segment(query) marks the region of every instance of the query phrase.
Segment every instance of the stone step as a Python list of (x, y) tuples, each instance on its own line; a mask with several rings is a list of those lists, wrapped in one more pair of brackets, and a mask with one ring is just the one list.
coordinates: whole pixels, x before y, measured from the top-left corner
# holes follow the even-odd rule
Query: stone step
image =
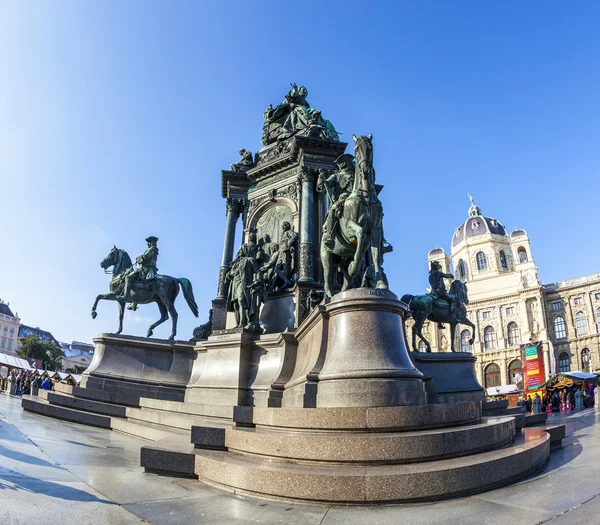
[(445, 427), (475, 423), (480, 420), (480, 402), (456, 402), (458, 403), (375, 407), (313, 408), (260, 408), (240, 406), (235, 406), (233, 419), (237, 424), (269, 428), (269, 427), (308, 430), (330, 430), (370, 432), (406, 431)]
[(233, 416), (233, 407), (229, 406), (223, 406), (200, 404), (187, 402), (169, 401), (157, 399), (145, 398), (140, 398), (140, 407), (166, 411), (170, 412), (194, 415), (207, 417), (224, 418), (231, 420)]
[(525, 426), (544, 425), (546, 424), (548, 416), (547, 412), (541, 412), (536, 414), (531, 413), (527, 413), (525, 417)]
[(488, 409), (484, 409), (482, 415), (485, 416), (491, 416), (495, 417), (504, 416), (514, 416), (520, 414), (525, 414), (526, 412), (525, 407), (505, 407), (507, 408)]
[[(231, 452), (255, 455), (265, 458), (282, 458), (295, 461), (358, 463), (405, 463), (422, 462), (468, 455), (503, 447), (510, 444), (515, 434), (515, 422), (513, 417), (483, 419), (480, 423), (458, 427), (406, 432), (369, 433), (327, 432), (291, 432), (239, 427), (230, 429), (225, 432), (224, 446)], [(192, 441), (196, 442), (192, 431)]]
[(72, 395), (75, 397), (108, 403), (135, 407), (139, 407), (140, 395), (129, 394), (121, 392), (106, 392), (94, 389), (81, 387), (72, 387)]
[(165, 442), (185, 440), (189, 443), (190, 432), (181, 429), (153, 423), (138, 420), (120, 419), (112, 419), (112, 429), (123, 433), (141, 438), (146, 440), (155, 442), (165, 440)]
[(331, 464), (327, 466), (304, 464), (247, 456), (223, 451), (197, 449), (195, 472), (200, 480), (239, 492), (255, 495), (305, 501), (356, 504), (383, 502), (410, 502), (430, 500), (479, 492), (503, 485), (529, 475), (541, 468), (549, 455), (550, 436), (542, 429), (525, 429), (523, 436), (518, 436), (512, 445), (499, 449), (463, 457), (422, 463), (383, 465), (356, 465)]
[(22, 397), (22, 408), (27, 411), (55, 418), (86, 425), (110, 429), (111, 427), (111, 417), (106, 416), (64, 407), (52, 404), (45, 400), (33, 397), (29, 398)]
[(174, 442), (165, 443), (162, 447), (159, 441), (157, 444), (141, 447), (140, 465), (144, 468), (146, 472), (150, 472), (175, 476), (197, 478), (195, 471), (195, 459), (196, 449), (188, 443), (184, 445), (178, 446)]
[(218, 419), (189, 414), (181, 413), (171, 412), (149, 408), (127, 408), (126, 417), (130, 420), (137, 420), (152, 423), (184, 430), (191, 431), (192, 426), (196, 425), (205, 426), (230, 426), (228, 423)]
[(126, 415), (126, 407), (120, 405), (116, 405), (82, 398), (78, 398), (71, 395), (49, 391), (39, 390), (39, 398), (47, 400), (50, 404), (74, 409), (89, 412), (97, 413), (114, 417), (119, 417), (124, 418)]

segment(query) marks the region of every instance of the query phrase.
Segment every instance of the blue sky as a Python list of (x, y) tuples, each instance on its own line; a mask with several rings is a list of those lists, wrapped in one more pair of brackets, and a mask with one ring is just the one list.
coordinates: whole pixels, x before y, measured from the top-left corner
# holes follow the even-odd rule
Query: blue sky
[[(280, 103), (291, 81), (308, 86), (309, 100), (349, 140), (352, 134), (373, 134), (378, 182), (382, 183), (387, 237), (396, 250), (386, 258), (386, 273), (396, 294), (423, 292), (427, 284), (426, 254), (437, 245), (448, 249), (454, 228), (466, 218), (469, 191), (486, 215), (499, 219), (510, 231), (516, 226), (527, 229), (543, 283), (600, 272), (597, 226), (600, 124), (600, 4), (593, 2), (504, 1), (303, 2), (293, 5), (280, 2), (32, 1), (0, 1), (0, 208), (2, 215), (0, 265), (0, 296), (19, 312), (23, 323), (48, 329), (60, 340), (90, 340), (99, 332), (116, 330), (117, 304), (101, 303), (96, 321), (89, 316), (95, 296), (108, 290), (108, 278), (98, 266), (114, 243), (134, 256), (143, 252), (148, 234), (160, 237), (160, 272), (191, 279), (202, 318), (195, 320), (180, 297), (180, 338), (190, 337), (192, 328), (205, 320), (216, 290), (225, 218), (224, 203), (220, 195), (220, 171), (237, 159), (240, 146), (255, 151), (260, 147), (262, 115), (267, 105)], [(159, 313), (153, 304), (128, 315), (124, 332), (141, 336)], [(154, 335), (166, 338), (170, 325), (165, 322)]]

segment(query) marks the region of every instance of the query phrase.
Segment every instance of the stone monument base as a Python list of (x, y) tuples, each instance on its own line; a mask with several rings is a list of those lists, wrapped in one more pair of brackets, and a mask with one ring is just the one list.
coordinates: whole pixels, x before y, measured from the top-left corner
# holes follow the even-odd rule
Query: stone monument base
[(485, 401), (485, 393), (483, 388), (479, 383), (476, 376), (474, 366), (476, 359), (471, 352), (435, 352), (431, 353), (421, 352), (410, 352), (409, 354), (414, 364), (422, 373), (431, 378), (426, 385), (429, 402), (434, 403), (448, 403), (468, 401)]
[(174, 401), (183, 401), (187, 385), (191, 376), (196, 354), (193, 343), (185, 341), (173, 341), (108, 334), (101, 334), (94, 339), (95, 347), (94, 356), (90, 365), (83, 374), (80, 387), (125, 396), (151, 398)]
[(294, 335), (298, 343), (297, 357), (292, 375), (284, 388), (282, 407), (356, 407), (418, 405), (427, 403), (423, 375), (412, 363), (406, 350), (403, 320), (407, 307), (391, 291), (360, 288), (337, 294), (333, 299), (314, 309), (296, 331)]
[(515, 421), (513, 417), (481, 418), (479, 401), (410, 406), (327, 408), (241, 408), (234, 413), (235, 426), (217, 433), (198, 427), (192, 428), (192, 441), (196, 443), (194, 471), (199, 480), (228, 490), (266, 497), (324, 503), (359, 504), (426, 501), (479, 492), (514, 481), (538, 470), (549, 455), (550, 435), (541, 429), (526, 429), (523, 436), (515, 436)]

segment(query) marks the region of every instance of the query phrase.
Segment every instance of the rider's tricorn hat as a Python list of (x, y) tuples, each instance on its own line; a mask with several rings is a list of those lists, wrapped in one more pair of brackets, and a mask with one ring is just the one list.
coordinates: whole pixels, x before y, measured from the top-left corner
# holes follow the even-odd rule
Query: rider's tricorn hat
[(348, 166), (352, 166), (352, 164), (354, 160), (354, 156), (346, 153), (341, 155), (337, 157), (334, 163), (338, 168), (341, 168), (344, 163)]
[(154, 236), (151, 236), (145, 239), (145, 241), (149, 243), (156, 243), (158, 240), (158, 238)]

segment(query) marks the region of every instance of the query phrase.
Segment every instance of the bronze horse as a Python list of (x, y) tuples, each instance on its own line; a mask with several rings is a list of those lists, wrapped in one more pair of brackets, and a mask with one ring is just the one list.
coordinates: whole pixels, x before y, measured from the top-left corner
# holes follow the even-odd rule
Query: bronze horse
[(91, 316), (95, 319), (97, 315), (96, 309), (100, 300), (108, 300), (117, 301), (119, 305), (119, 330), (115, 333), (120, 334), (123, 329), (123, 320), (126, 301), (141, 304), (157, 303), (161, 316), (159, 320), (150, 326), (147, 332), (147, 337), (153, 336), (153, 329), (167, 320), (171, 315), (172, 323), (172, 329), (169, 340), (173, 340), (176, 334), (178, 315), (174, 305), (175, 300), (179, 293), (180, 284), (187, 303), (195, 317), (198, 317), (198, 308), (194, 298), (192, 286), (189, 280), (185, 278), (176, 278), (164, 275), (159, 275), (154, 279), (147, 281), (134, 281), (129, 292), (129, 296), (125, 300), (121, 298), (124, 282), (124, 278), (126, 271), (132, 268), (132, 262), (127, 252), (114, 246), (101, 263), (101, 267), (105, 270), (112, 266), (114, 267), (112, 273), (113, 277), (110, 283), (110, 293), (98, 295), (92, 308)]
[[(456, 327), (459, 323), (470, 326), (473, 334), (476, 326), (466, 317), (466, 309), (464, 305), (468, 304), (467, 289), (466, 285), (460, 280), (454, 280), (451, 285), (449, 292), (455, 299), (456, 303), (456, 314), (458, 317), (458, 322), (453, 316), (450, 310), (450, 304), (444, 300), (435, 299), (429, 294), (425, 295), (415, 296), (407, 294), (402, 297), (401, 301), (405, 302), (409, 307), (408, 315), (414, 318), (414, 325), (412, 329), (412, 342), (413, 350), (417, 353), (416, 335), (426, 344), (427, 352), (431, 352), (431, 348), (430, 344), (422, 334), (422, 330), (425, 320), (429, 320), (438, 323), (449, 323), (451, 330), (451, 349), (454, 353), (455, 333)], [(473, 345), (474, 338), (471, 337), (468, 344)]]
[(388, 289), (382, 270), (382, 204), (378, 198), (375, 186), (375, 172), (373, 166), (373, 154), (372, 135), (357, 137), (353, 134), (355, 158), (355, 174), (353, 190), (344, 202), (342, 215), (332, 234), (334, 241), (333, 249), (328, 248), (322, 239), (320, 247), (320, 254), (324, 272), (324, 288), (326, 297), (332, 297), (332, 292), (336, 267), (340, 268), (344, 276), (342, 292), (352, 287), (353, 281), (361, 269), (361, 262), (366, 252), (370, 247), (377, 289)]

